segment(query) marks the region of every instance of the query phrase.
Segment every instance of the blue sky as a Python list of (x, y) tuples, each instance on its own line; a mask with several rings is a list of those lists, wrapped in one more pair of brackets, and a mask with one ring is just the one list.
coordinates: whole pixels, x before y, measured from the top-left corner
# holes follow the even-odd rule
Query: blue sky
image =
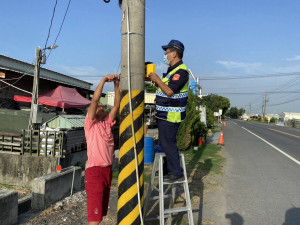
[[(188, 0), (184, 1), (174, 0), (146, 0), (146, 61), (152, 61), (157, 64), (157, 74), (165, 71), (167, 67), (163, 63), (163, 52), (160, 46), (169, 42), (170, 39), (177, 39), (183, 42), (186, 49), (184, 57), (184, 61), (197, 77), (200, 77), (203, 94), (210, 93), (215, 93), (229, 98), (232, 106), (243, 107), (248, 111), (251, 103), (252, 112), (260, 113), (264, 94), (269, 91), (267, 113), (294, 112), (300, 112), (300, 93), (286, 93), (300, 90), (300, 1), (294, 0)], [(116, 73), (119, 69), (121, 50), (121, 11), (117, 4), (117, 0), (112, 0), (108, 5), (101, 0), (72, 0), (63, 28), (57, 42), (59, 47), (52, 51), (45, 67), (63, 73), (97, 84), (106, 73)], [(31, 63), (34, 61), (36, 46), (44, 47), (46, 40), (55, 0), (13, 0), (7, 1), (1, 0), (1, 17), (0, 54)], [(68, 2), (59, 0), (57, 6), (48, 44), (53, 44), (63, 18)], [(270, 77), (245, 79), (251, 75), (256, 76), (270, 74)], [(228, 77), (240, 77), (244, 79), (216, 79), (223, 76)], [(105, 91), (111, 91), (113, 86), (106, 86)], [(214, 80), (206, 79), (214, 76)], [(284, 93), (271, 93), (280, 91)]]

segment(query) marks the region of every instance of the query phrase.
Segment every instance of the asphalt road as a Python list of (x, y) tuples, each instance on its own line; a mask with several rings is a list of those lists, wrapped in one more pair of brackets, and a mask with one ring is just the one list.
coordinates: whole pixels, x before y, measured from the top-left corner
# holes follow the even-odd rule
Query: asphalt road
[(217, 214), (222, 216), (215, 220), (217, 225), (231, 224), (232, 225), (276, 225), (280, 224), (289, 225), (300, 225), (300, 130), (298, 129), (253, 123), (237, 120), (229, 120), (226, 127), (223, 127), (224, 135), (224, 153), (227, 160), (225, 168), (224, 182), (221, 191), (218, 192), (221, 207), (215, 206), (219, 211)]

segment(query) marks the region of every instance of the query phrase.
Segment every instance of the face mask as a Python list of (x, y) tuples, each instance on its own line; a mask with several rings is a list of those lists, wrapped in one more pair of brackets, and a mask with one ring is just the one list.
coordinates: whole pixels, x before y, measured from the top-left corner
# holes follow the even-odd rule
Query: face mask
[(167, 55), (164, 55), (164, 56), (163, 60), (166, 65), (169, 65), (170, 63), (170, 62), (167, 57)]

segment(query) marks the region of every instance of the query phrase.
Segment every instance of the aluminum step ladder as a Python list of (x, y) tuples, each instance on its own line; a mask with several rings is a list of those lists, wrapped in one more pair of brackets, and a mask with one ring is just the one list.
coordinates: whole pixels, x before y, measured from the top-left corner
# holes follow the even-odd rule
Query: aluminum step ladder
[[(192, 210), (187, 178), (186, 171), (184, 156), (183, 154), (180, 154), (180, 162), (183, 169), (184, 176), (182, 181), (168, 182), (163, 180), (163, 158), (165, 157), (165, 153), (156, 153), (153, 165), (151, 180), (149, 185), (144, 207), (144, 216), (148, 209), (148, 205), (151, 200), (155, 200), (159, 199), (159, 216), (154, 218), (146, 218), (145, 222), (146, 221), (156, 219), (160, 219), (160, 225), (165, 225), (165, 218), (168, 218), (168, 224), (171, 224), (172, 213), (184, 212), (188, 213), (189, 224), (194, 225)], [(185, 197), (186, 206), (174, 208), (174, 204), (176, 192), (176, 188), (181, 185), (183, 185)], [(165, 203), (165, 199), (170, 198), (169, 206), (168, 210), (164, 208)], [(155, 191), (159, 193), (152, 198), (151, 195)], [(171, 188), (171, 194), (164, 193)], [(154, 180), (158, 178), (158, 187)], [(156, 173), (158, 169), (158, 177)], [(168, 186), (167, 190), (164, 186)]]

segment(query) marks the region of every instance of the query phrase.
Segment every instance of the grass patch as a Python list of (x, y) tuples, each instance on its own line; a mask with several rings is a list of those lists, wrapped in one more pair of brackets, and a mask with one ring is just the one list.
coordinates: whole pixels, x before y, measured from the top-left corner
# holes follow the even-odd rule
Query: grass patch
[(182, 152), (185, 156), (186, 165), (189, 169), (193, 169), (197, 167), (197, 169), (208, 172), (212, 172), (216, 174), (222, 174), (223, 172), (222, 168), (225, 161), (225, 159), (221, 154), (221, 146), (216, 145), (212, 144), (207, 144), (200, 147), (197, 147), (198, 150), (188, 149), (190, 150)]
[(31, 193), (31, 188), (27, 187), (12, 185), (4, 184), (0, 184), (0, 190), (5, 190), (3, 189), (12, 190), (18, 192), (18, 196), (19, 198)]
[(214, 128), (209, 131), (212, 133), (220, 132), (222, 130), (221, 127), (222, 126), (215, 126)]

